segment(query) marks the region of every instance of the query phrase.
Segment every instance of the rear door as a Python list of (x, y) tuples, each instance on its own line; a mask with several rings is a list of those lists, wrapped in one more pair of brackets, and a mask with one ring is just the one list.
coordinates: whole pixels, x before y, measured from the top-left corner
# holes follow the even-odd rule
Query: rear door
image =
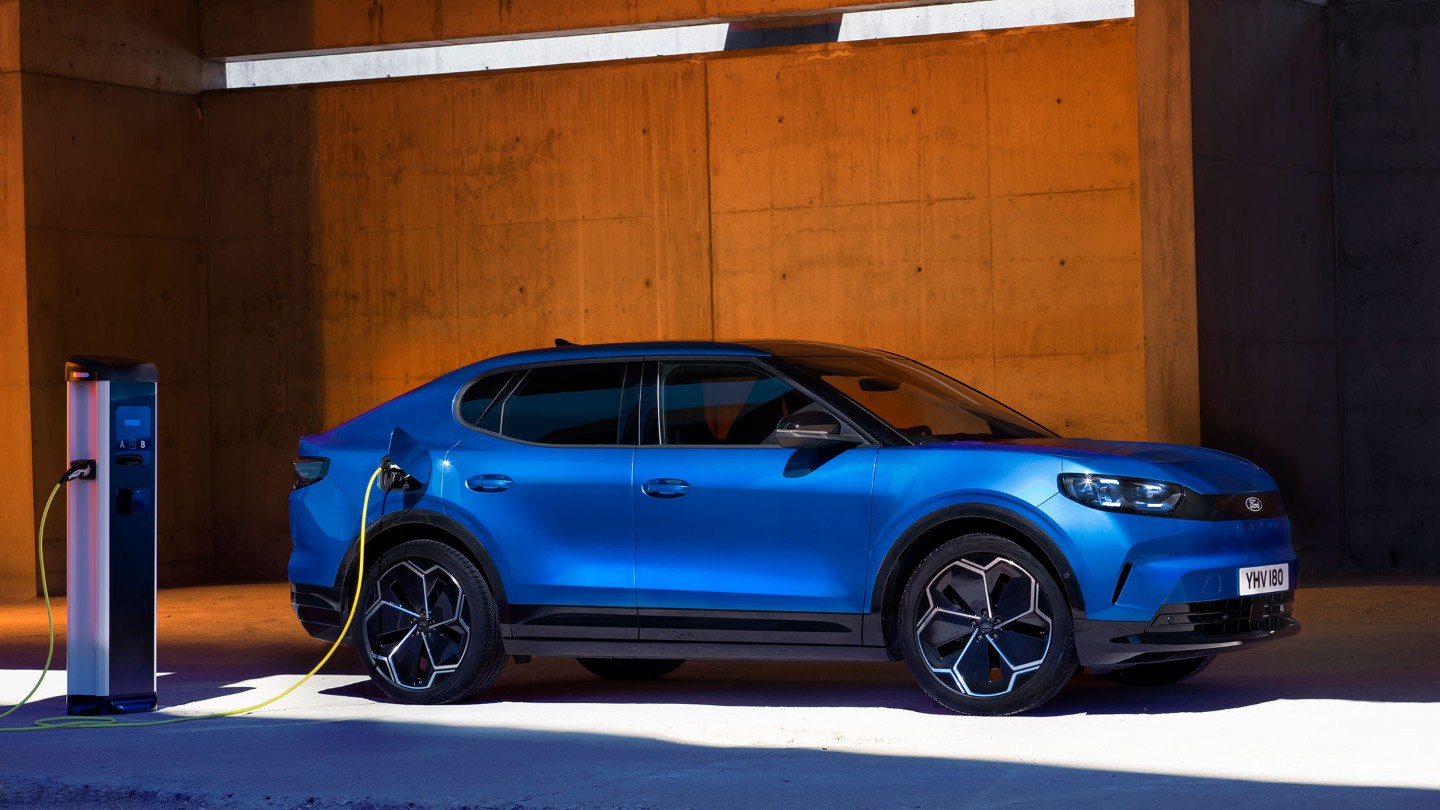
[(452, 469), (447, 499), (461, 510), (468, 525), (476, 526), (501, 575), (515, 635), (526, 637), (602, 638), (632, 639), (636, 637), (631, 483), (639, 363), (603, 361), (535, 366), (499, 382), (483, 377), (462, 394), (458, 413), (475, 428), (448, 456)]

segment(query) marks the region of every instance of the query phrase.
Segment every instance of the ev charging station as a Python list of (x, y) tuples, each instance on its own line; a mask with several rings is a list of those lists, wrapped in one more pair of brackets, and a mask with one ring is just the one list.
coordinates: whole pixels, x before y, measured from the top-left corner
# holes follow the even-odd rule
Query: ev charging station
[(69, 460), (87, 470), (69, 483), (67, 494), (68, 681), (67, 714), (100, 715), (153, 711), (156, 707), (156, 405), (158, 375), (154, 364), (121, 358), (76, 356), (66, 363)]

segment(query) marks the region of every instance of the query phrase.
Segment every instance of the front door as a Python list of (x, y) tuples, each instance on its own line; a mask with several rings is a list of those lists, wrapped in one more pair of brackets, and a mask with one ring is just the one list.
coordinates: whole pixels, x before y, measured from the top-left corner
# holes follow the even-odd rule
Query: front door
[(863, 606), (872, 485), (877, 450), (873, 447), (797, 451), (777, 446), (773, 434), (780, 418), (819, 406), (813, 399), (764, 367), (744, 361), (659, 362), (657, 421), (650, 444), (637, 449), (633, 481), (636, 597), (641, 619), (640, 639), (849, 643), (850, 622), (833, 623), (812, 614), (848, 614), (857, 620)]

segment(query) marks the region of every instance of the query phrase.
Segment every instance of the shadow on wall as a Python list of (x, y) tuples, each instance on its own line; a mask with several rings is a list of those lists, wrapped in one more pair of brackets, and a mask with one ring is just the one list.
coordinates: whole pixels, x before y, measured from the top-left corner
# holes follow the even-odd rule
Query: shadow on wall
[(291, 464), (299, 436), (325, 429), (326, 366), (323, 351), (323, 285), (325, 272), (344, 273), (345, 267), (328, 268), (323, 257), (318, 185), (320, 144), (316, 133), (317, 99), (313, 89), (289, 89), (279, 105), (262, 95), (236, 95), (217, 105), (204, 96), (209, 246), (214, 551), (217, 571), (223, 580), (282, 580), (290, 548), (285, 503), (294, 473)]

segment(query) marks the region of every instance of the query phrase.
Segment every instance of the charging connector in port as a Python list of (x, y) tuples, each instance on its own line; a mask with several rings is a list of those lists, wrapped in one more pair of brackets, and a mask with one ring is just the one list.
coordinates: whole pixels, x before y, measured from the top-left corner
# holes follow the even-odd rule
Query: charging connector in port
[(423, 488), (423, 484), (387, 456), (381, 460), (381, 467), (380, 488), (385, 491), (416, 491)]

